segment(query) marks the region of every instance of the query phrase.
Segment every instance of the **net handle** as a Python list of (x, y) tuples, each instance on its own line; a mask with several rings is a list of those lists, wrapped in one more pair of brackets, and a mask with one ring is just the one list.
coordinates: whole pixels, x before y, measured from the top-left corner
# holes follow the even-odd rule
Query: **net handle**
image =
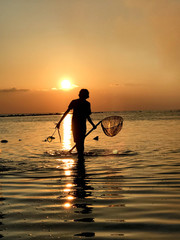
[[(91, 130), (86, 133), (85, 137), (87, 137), (92, 131), (96, 129), (98, 125), (102, 122), (102, 120), (98, 122), (95, 126), (96, 128), (93, 127)], [(67, 152), (70, 153), (71, 153), (76, 146), (76, 144)]]

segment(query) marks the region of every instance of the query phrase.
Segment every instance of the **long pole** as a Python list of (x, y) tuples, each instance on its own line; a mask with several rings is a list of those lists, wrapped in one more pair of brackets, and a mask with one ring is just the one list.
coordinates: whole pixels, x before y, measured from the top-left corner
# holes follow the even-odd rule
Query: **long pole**
[[(97, 128), (97, 127), (102, 121), (103, 120), (99, 121), (96, 125), (95, 124), (96, 128), (92, 128), (91, 130), (86, 133), (85, 137), (87, 137), (91, 132)], [(67, 152), (70, 153), (71, 153), (76, 146), (76, 144)]]

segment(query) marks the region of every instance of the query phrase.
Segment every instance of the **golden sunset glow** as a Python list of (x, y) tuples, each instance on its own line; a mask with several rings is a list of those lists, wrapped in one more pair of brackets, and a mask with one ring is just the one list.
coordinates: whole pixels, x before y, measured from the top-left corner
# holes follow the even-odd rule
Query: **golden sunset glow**
[[(70, 100), (77, 98), (80, 88), (87, 88), (90, 93), (90, 101), (92, 105), (92, 111), (152, 110), (165, 109), (179, 109), (179, 99), (180, 83), (179, 79), (180, 71), (179, 65), (180, 49), (179, 39), (180, 35), (179, 28), (180, 16), (179, 12), (180, 6), (180, 1), (176, 0), (147, 1), (143, 0), (132, 0), (122, 1), (118, 0), (96, 1), (86, 1), (80, 0), (69, 1), (65, 0), (57, 1), (25, 1), (16, 0), (12, 1), (0, 1), (1, 20), (0, 18), (1, 29), (0, 82), (0, 99), (1, 105), (0, 114), (17, 113), (37, 113), (62, 112), (66, 110)], [(79, 11), (84, 14), (77, 14), (77, 7)]]

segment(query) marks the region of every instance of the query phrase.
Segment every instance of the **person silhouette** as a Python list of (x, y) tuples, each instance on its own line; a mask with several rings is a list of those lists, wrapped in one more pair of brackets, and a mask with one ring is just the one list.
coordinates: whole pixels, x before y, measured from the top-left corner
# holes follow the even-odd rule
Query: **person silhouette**
[(81, 89), (79, 93), (79, 98), (71, 101), (68, 107), (68, 108), (59, 121), (56, 126), (59, 129), (61, 123), (66, 116), (69, 112), (71, 110), (73, 110), (72, 123), (72, 129), (74, 141), (76, 143), (76, 147), (78, 155), (78, 159), (84, 159), (84, 143), (86, 131), (86, 120), (90, 121), (88, 122), (93, 126), (94, 130), (96, 127), (92, 120), (90, 116), (91, 114), (91, 106), (89, 102), (85, 99), (89, 98), (89, 91), (86, 89)]

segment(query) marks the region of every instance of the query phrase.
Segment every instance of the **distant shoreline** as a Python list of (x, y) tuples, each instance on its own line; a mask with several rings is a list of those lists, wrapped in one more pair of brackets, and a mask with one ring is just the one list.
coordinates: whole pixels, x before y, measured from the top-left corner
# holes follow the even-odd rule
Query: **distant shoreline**
[[(48, 116), (57, 115), (61, 115), (64, 113), (31, 113), (27, 114), (25, 113), (23, 114), (0, 114), (0, 117), (20, 117), (35, 116)], [(104, 113), (102, 112), (95, 112), (98, 113)]]
[(42, 116), (57, 115), (62, 115), (62, 113), (30, 113), (28, 114), (0, 114), (0, 117), (19, 117), (34, 116)]
[[(24, 113), (20, 114), (0, 114), (0, 118), (3, 117), (20, 117), (35, 116), (48, 116), (57, 115), (61, 115), (64, 113)], [(115, 112), (180, 112), (180, 109), (173, 109), (171, 110), (140, 110), (124, 111), (112, 111)], [(107, 111), (99, 111), (97, 112), (93, 112), (96, 113), (103, 113)], [(107, 112), (109, 112), (108, 110)]]

